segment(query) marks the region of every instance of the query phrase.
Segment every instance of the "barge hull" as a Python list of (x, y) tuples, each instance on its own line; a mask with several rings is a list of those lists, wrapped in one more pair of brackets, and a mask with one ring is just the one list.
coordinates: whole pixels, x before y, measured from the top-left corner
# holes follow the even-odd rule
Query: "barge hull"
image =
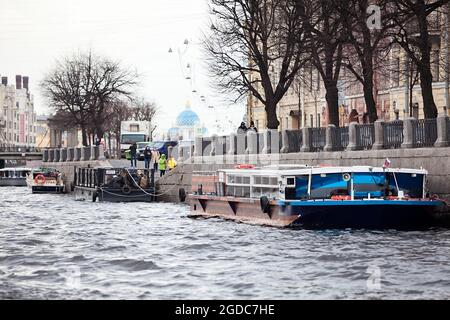
[(258, 199), (226, 197), (194, 196), (190, 196), (189, 201), (191, 210), (187, 217), (194, 218), (221, 218), (250, 224), (271, 226), (278, 227), (289, 227), (297, 220), (298, 216), (288, 215), (281, 215), (279, 209), (275, 202), (271, 202), (267, 213), (263, 212)]
[(5, 186), (27, 186), (26, 178), (19, 178), (12, 179), (4, 178), (0, 180), (0, 187)]
[(430, 228), (439, 225), (436, 212), (438, 207), (443, 203), (439, 201), (352, 201), (331, 201), (322, 203), (310, 203), (282, 206), (282, 211), (286, 214), (299, 216), (292, 227), (300, 227), (310, 229), (345, 228), (368, 229), (398, 229), (413, 230)]
[(94, 188), (75, 186), (75, 196), (76, 200), (82, 201), (87, 200), (95, 202), (95, 201), (104, 202), (104, 201), (111, 202), (151, 202), (155, 201), (154, 190), (153, 188), (146, 188), (144, 193), (141, 189), (131, 189), (130, 194), (124, 194), (122, 190), (118, 189), (108, 188), (107, 190), (103, 190), (100, 188)]
[(33, 194), (50, 193), (54, 193), (59, 194), (64, 193), (64, 186), (32, 186), (32, 192)]
[(444, 203), (440, 201), (299, 201), (293, 205), (271, 200), (268, 213), (264, 213), (258, 199), (206, 196), (190, 196), (190, 212), (189, 217), (196, 218), (200, 217), (207, 218), (221, 218), (245, 223), (278, 227), (313, 229), (341, 229), (345, 228), (366, 229), (398, 229), (413, 230), (424, 229), (440, 225), (437, 216), (437, 211)]

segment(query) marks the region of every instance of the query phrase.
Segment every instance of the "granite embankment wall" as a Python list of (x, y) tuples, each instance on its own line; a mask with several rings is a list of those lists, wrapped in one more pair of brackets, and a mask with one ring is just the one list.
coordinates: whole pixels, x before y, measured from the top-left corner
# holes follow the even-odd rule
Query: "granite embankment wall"
[(228, 156), (194, 157), (191, 163), (180, 164), (175, 170), (157, 181), (158, 193), (163, 194), (159, 200), (175, 202), (179, 201), (178, 190), (183, 187), (187, 192), (191, 190), (192, 171), (214, 171), (219, 168), (232, 168), (237, 163), (251, 163), (259, 165), (282, 164), (297, 164), (343, 166), (361, 165), (382, 166), (386, 158), (390, 159), (391, 167), (408, 168), (424, 168), (429, 171), (428, 182), (430, 192), (450, 201), (450, 146), (441, 148), (424, 148), (354, 151), (330, 152), (304, 152), (285, 154), (275, 154)]

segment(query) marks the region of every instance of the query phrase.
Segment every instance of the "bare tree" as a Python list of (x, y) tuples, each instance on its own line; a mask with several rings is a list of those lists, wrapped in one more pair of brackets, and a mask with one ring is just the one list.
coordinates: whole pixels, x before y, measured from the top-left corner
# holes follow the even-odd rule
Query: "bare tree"
[(119, 99), (125, 99), (132, 100), (134, 87), (138, 84), (138, 76), (137, 72), (123, 68), (119, 62), (105, 58), (93, 56), (89, 54), (88, 59), (91, 66), (89, 70), (86, 70), (87, 74), (91, 76), (90, 87), (86, 89), (91, 92), (91, 99), (89, 107), (89, 113), (92, 124), (93, 130), (99, 138), (103, 137), (105, 122), (108, 116), (107, 111), (108, 104)]
[(204, 42), (211, 73), (222, 93), (237, 93), (236, 101), (250, 93), (264, 105), (267, 117), (267, 128), (272, 129), (277, 129), (279, 124), (276, 107), (291, 85), (298, 71), (308, 58), (305, 53), (308, 46), (303, 20), (299, 18), (306, 9), (306, 0), (210, 0), (212, 14), (213, 18), (211, 35), (207, 36)]
[(70, 115), (72, 123), (81, 129), (82, 133), (82, 141), (83, 145), (87, 145), (87, 129), (89, 121), (88, 111), (90, 98), (88, 93), (85, 89), (87, 80), (84, 74), (83, 55), (73, 55), (72, 57), (68, 57), (56, 62), (56, 66), (46, 75), (40, 84), (43, 94), (48, 100), (50, 105), (57, 113), (60, 112), (66, 115)]
[(346, 4), (344, 0), (319, 0), (313, 1), (309, 10), (303, 11), (302, 20), (306, 22), (307, 32), (311, 40), (311, 53), (314, 65), (321, 77), (325, 87), (326, 93), (325, 97), (328, 109), (328, 119), (329, 123), (339, 127), (339, 112), (338, 103), (339, 99), (338, 92), (338, 83), (340, 72), (342, 67), (343, 51), (344, 44), (347, 38), (347, 35), (343, 27), (343, 15), (339, 12), (338, 8)]
[[(362, 84), (365, 102), (370, 123), (378, 119), (374, 92), (374, 82), (375, 72), (385, 64), (382, 58), (386, 57), (390, 50), (389, 39), (393, 30), (392, 15), (395, 14), (392, 10), (392, 0), (379, 0), (374, 2), (367, 0), (351, 0), (344, 2), (338, 2), (338, 9), (344, 17), (343, 22), (345, 32), (348, 36), (346, 40), (346, 46), (344, 50), (343, 66), (352, 73), (356, 80)], [(379, 28), (370, 28), (368, 23), (370, 20), (372, 12), (368, 12), (369, 5), (375, 3), (380, 10), (381, 19)]]
[(134, 120), (141, 121), (149, 121), (151, 125), (150, 130), (150, 141), (152, 141), (153, 133), (156, 129), (157, 125), (153, 124), (155, 123), (155, 118), (156, 114), (158, 111), (158, 107), (155, 103), (146, 101), (145, 99), (141, 98), (140, 99), (136, 99), (135, 104), (136, 105), (132, 108), (133, 116)]
[(108, 115), (106, 110), (110, 102), (120, 98), (131, 97), (133, 87), (137, 85), (137, 72), (127, 70), (121, 67), (120, 63), (112, 60), (94, 55), (89, 52), (74, 55), (58, 61), (55, 67), (46, 75), (41, 83), (41, 87), (45, 97), (49, 100), (50, 105), (55, 111), (70, 115), (72, 122), (82, 130), (82, 145), (88, 145), (88, 133), (96, 133), (99, 138), (103, 137), (104, 125)]
[(394, 20), (398, 29), (395, 36), (395, 42), (399, 44), (405, 51), (408, 57), (417, 67), (420, 77), (420, 83), (423, 100), (423, 106), (425, 118), (433, 118), (437, 117), (437, 108), (434, 100), (432, 88), (433, 76), (431, 70), (431, 48), (430, 25), (429, 17), (434, 12), (443, 6), (449, 3), (449, 0), (398, 0), (395, 2), (397, 14)]
[(120, 146), (121, 126), (121, 122), (133, 119), (133, 110), (129, 105), (127, 101), (115, 99), (117, 100), (109, 101), (106, 107), (106, 116), (105, 120), (104, 131), (107, 135), (108, 139), (109, 153), (111, 156), (113, 153), (111, 149), (112, 147), (112, 140), (116, 141), (115, 142), (115, 149), (117, 153), (115, 156), (120, 158)]

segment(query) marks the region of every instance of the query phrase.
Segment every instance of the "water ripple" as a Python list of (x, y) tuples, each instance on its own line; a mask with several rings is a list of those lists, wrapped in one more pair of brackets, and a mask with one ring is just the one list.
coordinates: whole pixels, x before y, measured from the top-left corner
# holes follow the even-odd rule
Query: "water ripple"
[(450, 231), (439, 229), (417, 232), (350, 230), (288, 230), (240, 224), (218, 219), (187, 219), (188, 206), (165, 203), (144, 204), (121, 204), (80, 202), (67, 195), (31, 195), (26, 188), (0, 188), (0, 299), (186, 299), (323, 299), (450, 299)]

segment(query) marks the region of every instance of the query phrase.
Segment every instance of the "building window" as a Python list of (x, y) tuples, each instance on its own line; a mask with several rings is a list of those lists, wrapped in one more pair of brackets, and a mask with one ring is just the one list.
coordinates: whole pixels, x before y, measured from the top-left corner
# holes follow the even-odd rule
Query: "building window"
[(400, 77), (400, 58), (397, 57), (395, 60), (395, 68), (393, 80), (394, 82), (394, 87), (399, 87)]
[(310, 118), (310, 126), (313, 127), (314, 127), (313, 115), (311, 113)]
[(440, 80), (439, 73), (440, 61), (439, 50), (437, 49), (438, 50), (434, 50), (432, 54), (433, 68), (433, 80), (434, 82), (438, 82)]

